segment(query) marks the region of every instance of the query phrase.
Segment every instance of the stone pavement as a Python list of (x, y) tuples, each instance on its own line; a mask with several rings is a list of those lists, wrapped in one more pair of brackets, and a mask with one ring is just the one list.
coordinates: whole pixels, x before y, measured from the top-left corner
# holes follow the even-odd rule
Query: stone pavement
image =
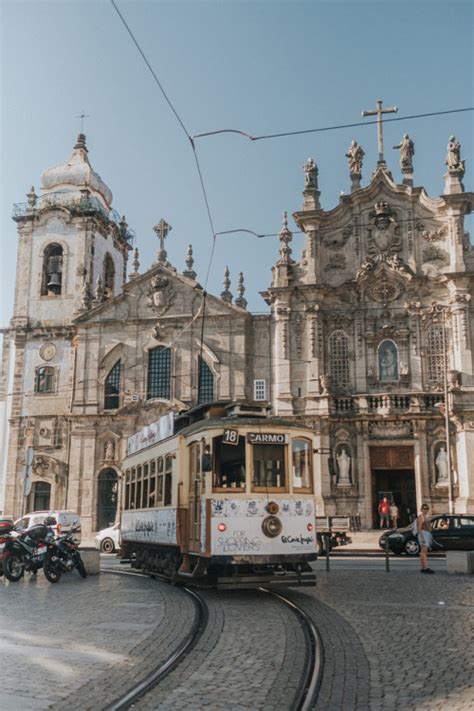
[[(428, 711), (439, 709), (446, 711), (462, 711), (474, 708), (474, 579), (464, 576), (448, 576), (444, 571), (432, 576), (422, 576), (416, 569), (386, 573), (381, 571), (343, 571), (319, 572), (317, 590), (298, 593), (298, 597), (308, 597), (328, 607), (337, 617), (336, 625), (328, 621), (326, 631), (318, 618), (325, 648), (331, 650), (331, 667), (326, 665), (321, 694), (322, 709), (333, 710), (357, 708), (344, 700), (344, 692), (355, 684), (361, 684), (362, 690), (367, 669), (364, 663), (364, 655), (369, 669), (367, 708), (377, 711), (405, 710)], [(351, 643), (340, 643), (337, 651), (337, 635), (348, 634)], [(344, 669), (344, 691), (336, 688)], [(336, 664), (332, 665), (332, 651), (336, 651)], [(332, 694), (327, 693), (327, 684), (332, 685)], [(360, 641), (354, 647), (354, 638)]]
[[(323, 639), (325, 661), (318, 708), (329, 711), (374, 711), (442, 709), (452, 711), (474, 709), (473, 672), (474, 587), (471, 579), (439, 572), (434, 576), (421, 576), (417, 568), (390, 572), (338, 568), (328, 573), (319, 569), (317, 589), (293, 589), (286, 592), (314, 618)], [(147, 578), (104, 575), (82, 581), (76, 574), (64, 576), (56, 586), (47, 583), (40, 572), (36, 581), (28, 578), (16, 585), (0, 581), (0, 708), (4, 711), (31, 711), (45, 708), (100, 711), (170, 654), (191, 627), (195, 614), (193, 601), (180, 590)], [(293, 613), (276, 600), (258, 592), (205, 592), (210, 622), (191, 654), (149, 695), (134, 706), (140, 709), (289, 709), (304, 666), (305, 638)], [(103, 558), (110, 567), (114, 558)]]

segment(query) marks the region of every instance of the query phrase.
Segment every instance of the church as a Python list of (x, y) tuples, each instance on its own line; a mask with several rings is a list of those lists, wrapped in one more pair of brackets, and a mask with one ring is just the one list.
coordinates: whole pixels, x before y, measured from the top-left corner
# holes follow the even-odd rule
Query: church
[[(292, 253), (292, 234), (286, 213), (275, 249), (275, 263), (261, 294), (269, 313), (254, 315), (248, 311), (242, 274), (233, 298), (227, 273), (222, 294), (205, 294), (195, 272), (191, 245), (181, 268), (168, 262), (166, 239), (170, 226), (161, 218), (154, 227), (160, 244), (155, 263), (142, 271), (128, 224), (112, 207), (112, 192), (92, 167), (84, 134), (80, 134), (67, 163), (44, 171), (39, 196), (32, 187), (24, 203), (14, 204), (13, 217), (19, 231), (14, 311), (9, 327), (4, 328), (0, 391), (0, 512), (17, 516), (32, 510), (69, 508), (80, 513), (86, 535), (114, 522), (128, 437), (167, 414), (212, 401), (234, 401), (261, 409), (271, 417), (300, 421), (314, 430), (318, 446), (314, 452), (316, 514), (354, 516), (364, 530), (376, 526), (378, 501), (386, 495), (396, 499), (403, 524), (424, 501), (436, 512), (474, 512), (474, 312), (471, 298), (474, 285), (474, 251), (464, 226), (464, 216), (473, 210), (473, 194), (463, 189), (464, 165), (457, 137), (449, 137), (442, 196), (431, 197), (413, 182), (413, 141), (406, 133), (399, 143), (401, 178), (395, 181), (385, 161), (380, 129), (378, 161), (367, 185), (361, 185), (364, 151), (354, 140), (346, 153), (352, 188), (329, 212), (321, 208), (319, 166), (310, 158), (302, 171), (303, 201), (292, 218), (306, 240), (301, 255)], [(25, 480), (27, 458), (32, 475)]]

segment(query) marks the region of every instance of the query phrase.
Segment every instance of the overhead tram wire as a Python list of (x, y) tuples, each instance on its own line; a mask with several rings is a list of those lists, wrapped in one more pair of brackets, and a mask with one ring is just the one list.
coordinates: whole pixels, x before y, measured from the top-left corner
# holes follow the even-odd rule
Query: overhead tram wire
[[(211, 131), (200, 133), (193, 136), (193, 140), (201, 138), (213, 136), (226, 133), (234, 133), (245, 137), (254, 142), (258, 141), (313, 133), (324, 132), (377, 124), (377, 120), (367, 121), (308, 129), (299, 130), (259, 135), (255, 136), (239, 129), (218, 129)], [(465, 107), (465, 108), (445, 110), (384, 119), (384, 124), (390, 122), (397, 122), (437, 116), (474, 111), (474, 107)]]

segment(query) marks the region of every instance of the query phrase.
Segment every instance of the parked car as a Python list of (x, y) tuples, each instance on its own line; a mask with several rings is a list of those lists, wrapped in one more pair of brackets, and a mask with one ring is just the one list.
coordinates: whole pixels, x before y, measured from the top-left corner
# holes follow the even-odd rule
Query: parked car
[(10, 517), (4, 517), (0, 519), (0, 576), (4, 575), (3, 574), (3, 558), (7, 555), (6, 546), (7, 543), (11, 538), (14, 531), (14, 520)]
[(114, 526), (108, 527), (98, 532), (95, 538), (95, 545), (101, 552), (108, 553), (112, 553), (120, 547), (119, 535), (120, 531), (118, 522)]
[(39, 511), (28, 513), (15, 521), (15, 529), (20, 532), (25, 530), (33, 525), (39, 524), (43, 524), (46, 518), (53, 517), (56, 521), (56, 525), (52, 527), (56, 536), (68, 533), (75, 527), (74, 539), (79, 544), (81, 540), (81, 527), (79, 515), (75, 512), (63, 510), (57, 510), (55, 511)]
[[(433, 551), (449, 550), (474, 550), (474, 515), (462, 514), (444, 514), (431, 517), (431, 525), (434, 542)], [(385, 550), (385, 541), (388, 535), (389, 550), (397, 555), (404, 553), (413, 556), (419, 555), (420, 547), (417, 537), (413, 534), (412, 526), (403, 528), (385, 531), (379, 538), (379, 546)]]

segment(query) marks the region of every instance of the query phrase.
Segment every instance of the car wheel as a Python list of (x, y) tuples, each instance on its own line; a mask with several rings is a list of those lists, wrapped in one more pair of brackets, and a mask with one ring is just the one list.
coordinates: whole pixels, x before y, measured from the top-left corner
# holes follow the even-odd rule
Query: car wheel
[(415, 556), (419, 555), (420, 551), (420, 547), (419, 543), (415, 539), (411, 539), (406, 542), (405, 546), (405, 550), (406, 554), (411, 556)]
[(115, 549), (114, 541), (110, 538), (106, 538), (101, 541), (100, 548), (100, 550), (104, 553), (113, 553)]

